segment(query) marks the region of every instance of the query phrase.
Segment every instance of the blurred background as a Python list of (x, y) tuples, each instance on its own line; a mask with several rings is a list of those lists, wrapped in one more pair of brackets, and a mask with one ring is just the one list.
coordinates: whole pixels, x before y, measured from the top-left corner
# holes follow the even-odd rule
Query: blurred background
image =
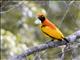
[[(1, 31), (0, 38), (1, 36), (0, 42), (1, 40), (0, 46), (1, 44), (0, 49), (1, 56), (0, 59), (3, 60), (8, 60), (8, 58), (15, 55), (20, 54), (26, 50), (34, 46), (36, 46), (40, 44), (44, 43), (49, 40), (51, 39), (45, 37), (42, 33), (38, 27), (38, 26), (35, 25), (34, 22), (36, 19), (36, 13), (41, 12), (46, 12), (48, 19), (50, 19), (54, 24), (58, 26), (61, 31), (62, 31), (65, 36), (67, 36), (80, 29), (80, 1), (39, 1), (35, 0), (37, 1), (0, 1), (0, 16), (1, 22), (0, 20), (1, 26), (0, 24)], [(59, 56), (58, 56), (61, 51), (59, 48), (51, 48), (44, 51), (40, 52), (40, 56), (42, 60), (59, 60)], [(75, 57), (73, 55), (72, 57), (72, 52), (70, 51), (68, 52), (67, 52), (65, 56), (65, 60), (71, 60)], [(28, 60), (34, 60), (35, 58), (35, 54), (33, 54), (27, 57)], [(79, 53), (80, 48), (79, 48), (75, 51), (78, 52), (76, 56), (78, 58), (80, 58), (80, 51)], [(26, 60), (26, 58), (24, 59)]]

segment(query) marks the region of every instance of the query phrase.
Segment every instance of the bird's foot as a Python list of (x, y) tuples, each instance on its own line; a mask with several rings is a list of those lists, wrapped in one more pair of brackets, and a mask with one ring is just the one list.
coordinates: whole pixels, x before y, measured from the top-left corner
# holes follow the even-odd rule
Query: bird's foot
[(70, 43), (67, 43), (66, 45), (66, 49), (70, 49)]
[(54, 40), (49, 40), (51, 41), (46, 41), (46, 45), (47, 44), (51, 42), (54, 42)]

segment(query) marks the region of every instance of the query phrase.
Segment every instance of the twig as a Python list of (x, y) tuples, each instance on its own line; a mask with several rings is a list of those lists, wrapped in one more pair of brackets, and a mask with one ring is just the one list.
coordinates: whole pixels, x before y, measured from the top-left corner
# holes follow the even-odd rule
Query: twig
[(70, 8), (74, 1), (71, 1), (67, 7), (66, 5), (67, 9), (61, 20), (61, 22), (59, 26), (60, 28), (61, 26), (61, 25), (63, 22), (65, 18), (68, 13)]
[[(35, 52), (44, 50), (49, 48), (56, 47), (63, 45), (67, 44), (65, 43), (67, 42), (63, 40), (63, 41), (60, 42), (60, 41), (51, 42), (42, 44), (38, 45), (40, 46), (33, 47), (27, 50), (23, 53), (19, 55), (9, 58), (9, 60), (23, 60), (25, 57), (30, 55), (34, 53)], [(80, 38), (80, 30), (78, 31), (77, 31), (71, 35), (70, 35), (67, 37), (65, 38), (69, 40), (69, 42), (73, 42), (77, 40), (76, 39)]]
[[(13, 2), (17, 2), (19, 3), (15, 5), (10, 8), (6, 11), (2, 11), (2, 7), (1, 6), (1, 10), (0, 14), (6, 13), (14, 9), (24, 3), (19, 1), (20, 2), (16, 1), (15, 1)], [(6, 2), (8, 2), (7, 0)]]

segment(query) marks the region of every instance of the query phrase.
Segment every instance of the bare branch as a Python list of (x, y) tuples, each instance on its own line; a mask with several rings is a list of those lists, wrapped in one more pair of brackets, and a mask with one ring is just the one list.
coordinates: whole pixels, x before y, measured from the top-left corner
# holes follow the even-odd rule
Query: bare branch
[(71, 1), (68, 6), (66, 4), (67, 10), (65, 12), (64, 16), (62, 17), (61, 22), (59, 26), (60, 28), (61, 26), (61, 25), (63, 22), (70, 9), (70, 8), (74, 1)]
[[(58, 41), (52, 42), (41, 44), (38, 46), (33, 47), (27, 50), (23, 53), (19, 55), (9, 58), (9, 60), (23, 60), (25, 57), (30, 55), (36, 52), (38, 52), (49, 48), (56, 47), (63, 45), (67, 44), (66, 43), (66, 41), (62, 40), (64, 41)], [(80, 30), (78, 31), (77, 31), (71, 35), (70, 35), (67, 37), (66, 36), (66, 40), (67, 38), (68, 40), (70, 43), (76, 41), (79, 37), (80, 39)]]
[[(17, 7), (18, 7), (24, 3), (19, 1), (17, 2), (18, 1), (13, 1), (18, 3), (8, 9), (7, 11), (2, 11), (2, 7), (5, 7), (1, 5), (1, 9), (0, 14), (2, 14), (10, 11), (16, 8)], [(8, 1), (5, 2), (8, 3)]]

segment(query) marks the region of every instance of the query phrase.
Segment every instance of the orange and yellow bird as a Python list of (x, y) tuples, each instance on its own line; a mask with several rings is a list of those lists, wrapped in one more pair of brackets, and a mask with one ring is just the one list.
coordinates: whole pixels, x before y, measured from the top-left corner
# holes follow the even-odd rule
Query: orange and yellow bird
[(56, 24), (54, 24), (51, 22), (50, 22), (48, 18), (46, 18), (44, 14), (40, 13), (38, 13), (37, 16), (38, 19), (35, 21), (36, 24), (40, 24), (41, 31), (48, 36), (52, 38), (52, 40), (56, 40), (60, 41), (65, 40), (67, 42), (69, 42), (64, 36), (60, 30), (54, 25)]

